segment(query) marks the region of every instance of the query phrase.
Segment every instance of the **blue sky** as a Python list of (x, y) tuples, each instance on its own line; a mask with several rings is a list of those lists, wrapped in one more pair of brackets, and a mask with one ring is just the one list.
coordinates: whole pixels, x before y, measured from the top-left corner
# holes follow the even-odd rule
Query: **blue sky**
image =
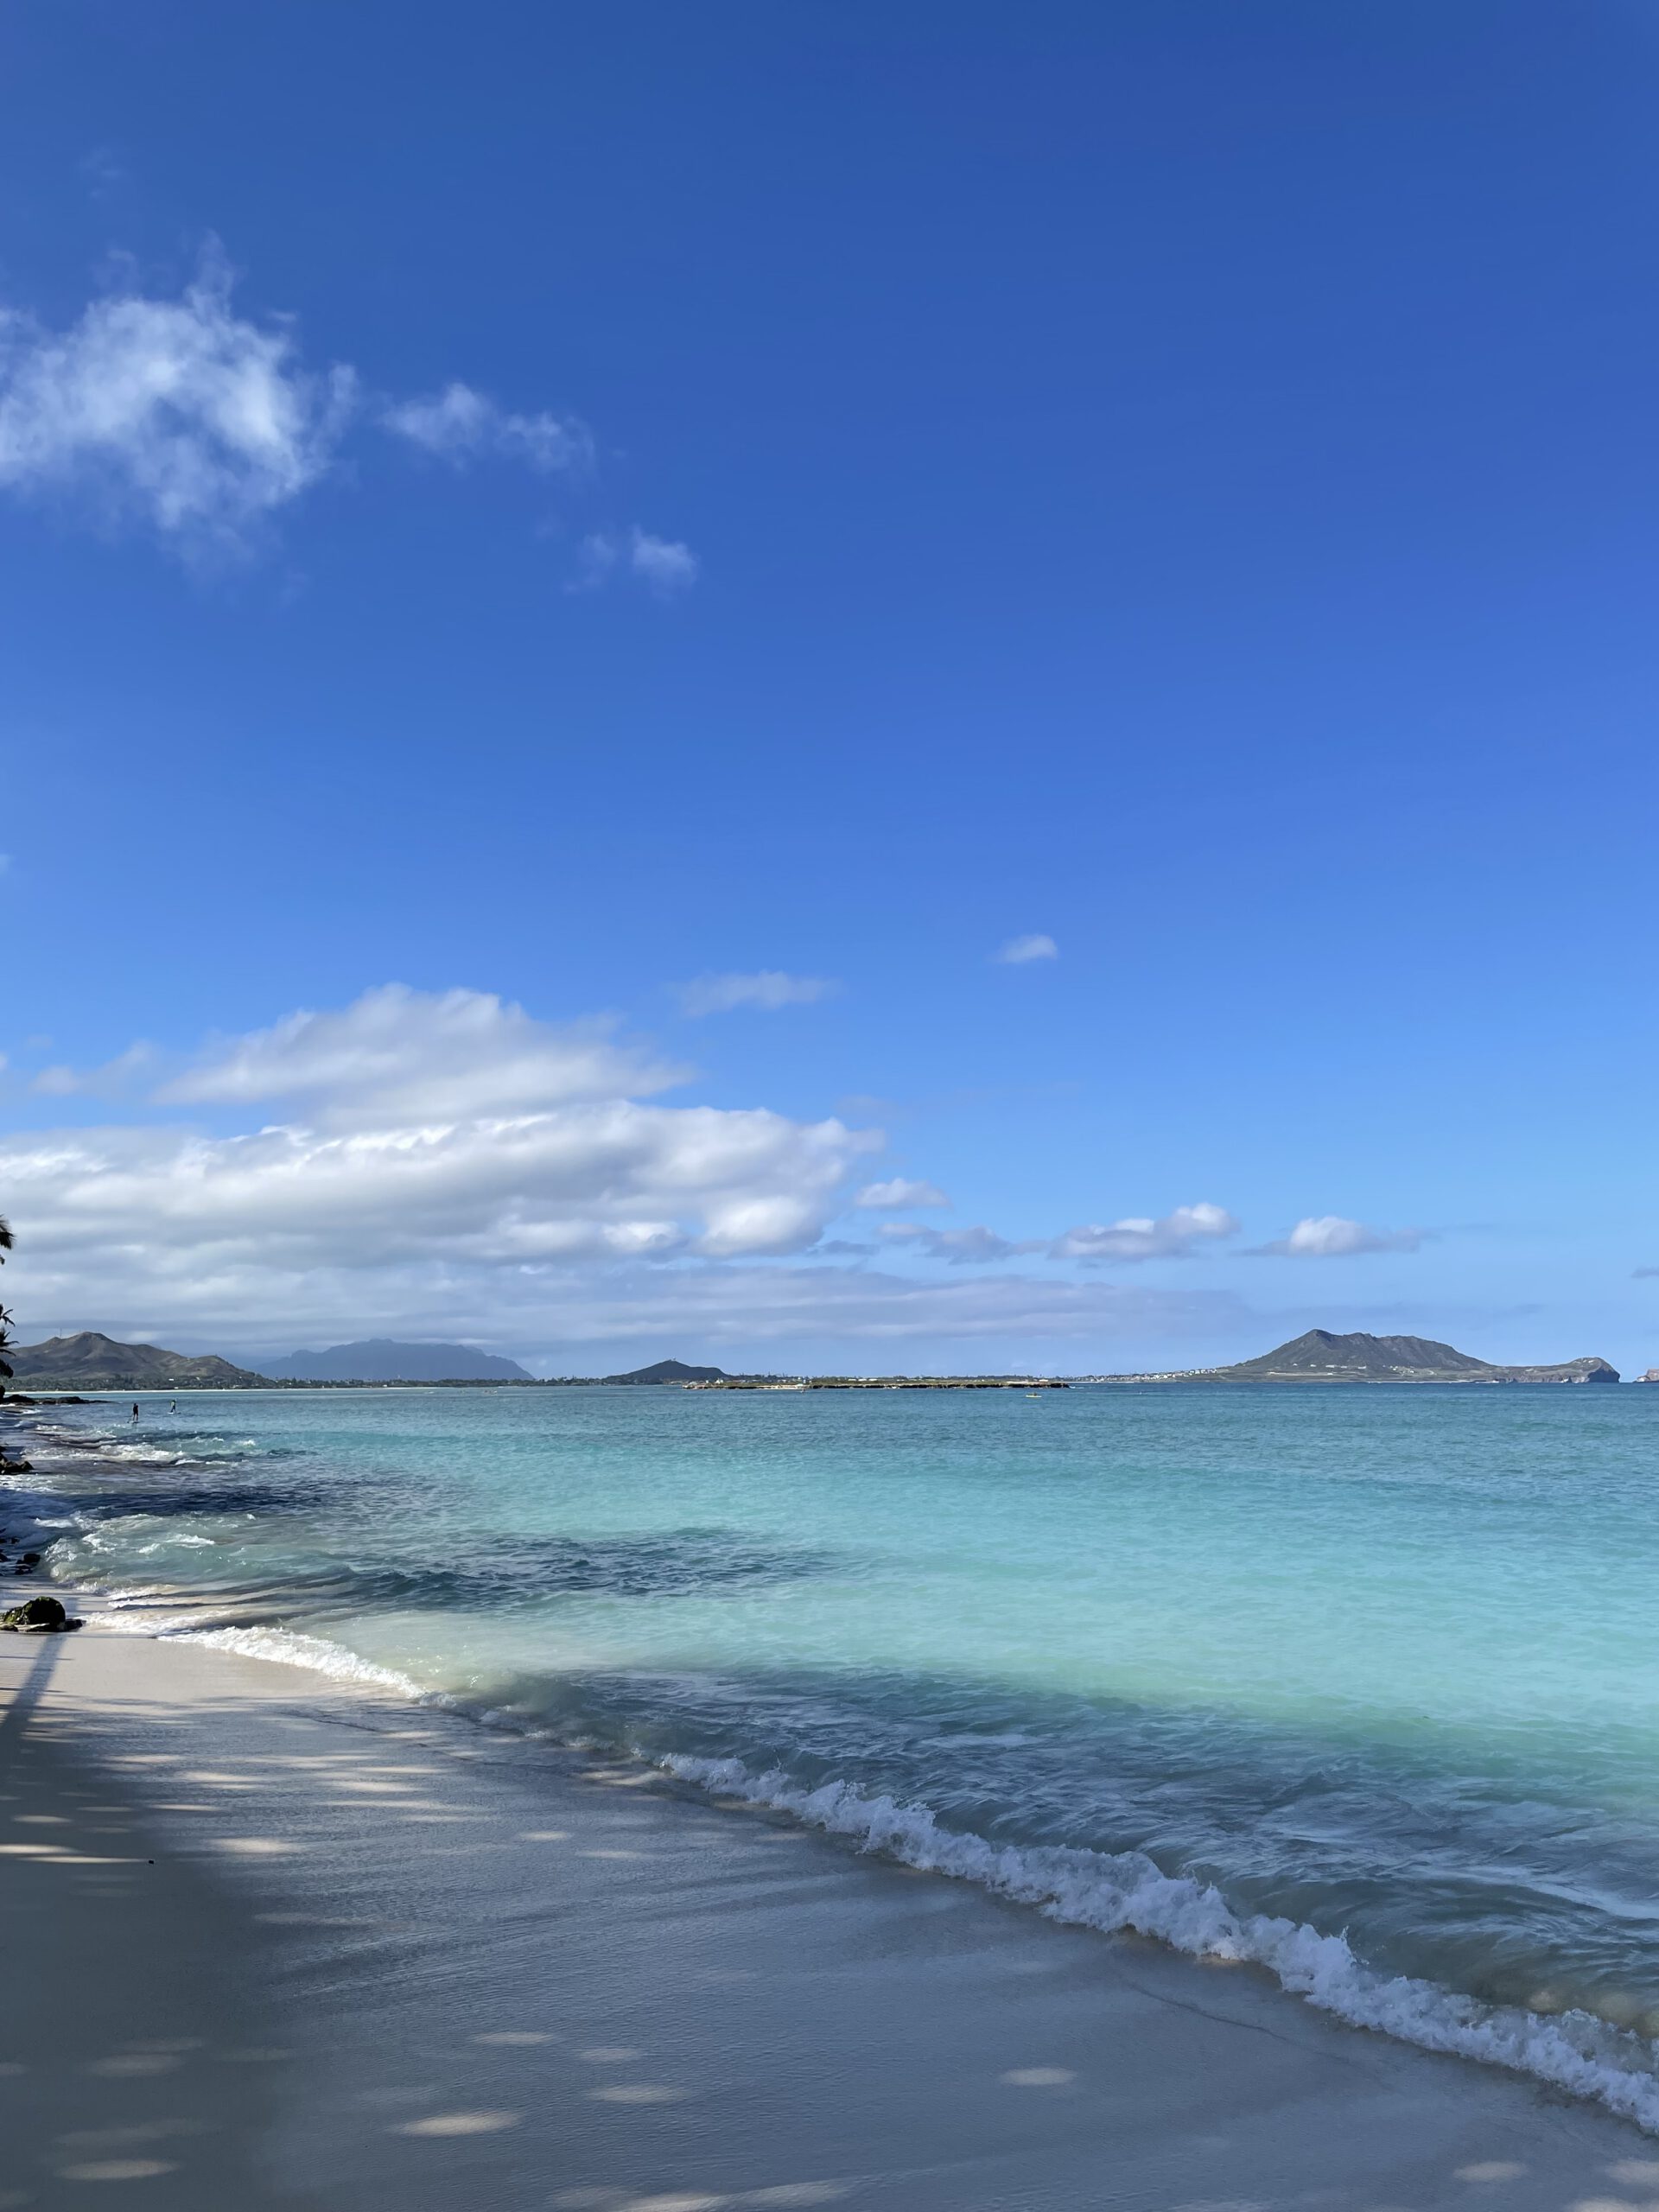
[[(1052, 5), (145, 8), (25, 1), (7, 22), (0, 175), (0, 566), (3, 577), (0, 1197), (20, 1236), (8, 1283), (24, 1338), (75, 1325), (251, 1352), (370, 1332), (474, 1337), (562, 1371), (671, 1351), (772, 1365), (1139, 1368), (1243, 1356), (1313, 1322), (1440, 1334), (1489, 1356), (1659, 1361), (1651, 1138), (1659, 357), (1659, 16), (1638, 3)], [(949, 1206), (854, 1202), (893, 1179), (931, 1185)]]

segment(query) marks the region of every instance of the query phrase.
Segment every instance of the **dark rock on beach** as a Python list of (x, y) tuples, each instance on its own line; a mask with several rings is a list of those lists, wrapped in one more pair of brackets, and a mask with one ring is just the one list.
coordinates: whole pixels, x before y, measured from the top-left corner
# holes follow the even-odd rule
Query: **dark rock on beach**
[(60, 1601), (52, 1597), (38, 1596), (6, 1611), (0, 1618), (0, 1630), (27, 1633), (44, 1633), (64, 1632), (81, 1626), (79, 1620), (70, 1618)]

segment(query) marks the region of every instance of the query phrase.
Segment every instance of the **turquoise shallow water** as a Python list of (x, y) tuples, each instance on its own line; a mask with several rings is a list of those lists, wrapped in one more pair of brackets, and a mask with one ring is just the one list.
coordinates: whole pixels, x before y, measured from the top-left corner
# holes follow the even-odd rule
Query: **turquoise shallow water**
[(1318, 2004), (1413, 2039), (1527, 2068), (1659, 2126), (1659, 1390), (1388, 1388), (748, 1395), (642, 1389), (249, 1394), (148, 1400), (136, 1434), (107, 1406), (54, 1416), (28, 1481), (58, 1532), (52, 1571), (121, 1593), (168, 1592), (181, 1630), (341, 1670), (367, 1664), (507, 1724), (626, 1746), (688, 1775), (1100, 1927), (1134, 1926), (1204, 1955), (1255, 1961)]

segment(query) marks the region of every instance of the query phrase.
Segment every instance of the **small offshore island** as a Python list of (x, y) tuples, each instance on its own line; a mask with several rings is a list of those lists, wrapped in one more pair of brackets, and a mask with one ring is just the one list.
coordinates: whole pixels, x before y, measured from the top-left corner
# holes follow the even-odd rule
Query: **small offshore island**
[(1620, 1373), (1604, 1359), (1589, 1356), (1548, 1366), (1498, 1365), (1459, 1351), (1445, 1343), (1409, 1336), (1380, 1337), (1362, 1332), (1338, 1334), (1315, 1328), (1264, 1355), (1226, 1367), (1155, 1373), (1091, 1376), (1090, 1381), (1116, 1385), (1207, 1382), (1269, 1384), (1342, 1383), (1576, 1384), (1619, 1383)]

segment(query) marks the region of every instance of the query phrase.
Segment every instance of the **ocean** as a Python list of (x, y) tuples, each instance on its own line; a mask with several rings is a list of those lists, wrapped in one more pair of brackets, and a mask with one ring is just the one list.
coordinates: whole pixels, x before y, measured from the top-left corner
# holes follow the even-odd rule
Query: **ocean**
[(323, 1391), (144, 1396), (136, 1429), (124, 1401), (40, 1414), (11, 1523), (38, 1516), (54, 1578), (109, 1593), (119, 1619), (436, 1698), (487, 1725), (626, 1751), (716, 1793), (771, 1804), (873, 1849), (972, 1881), (1070, 1923), (1140, 1932), (1202, 1957), (1256, 1965), (1296, 1994), (1355, 2024), (1522, 2070), (1659, 2128), (1659, 1389), (1170, 1387), (1044, 1392), (732, 1394), (643, 1388)]

